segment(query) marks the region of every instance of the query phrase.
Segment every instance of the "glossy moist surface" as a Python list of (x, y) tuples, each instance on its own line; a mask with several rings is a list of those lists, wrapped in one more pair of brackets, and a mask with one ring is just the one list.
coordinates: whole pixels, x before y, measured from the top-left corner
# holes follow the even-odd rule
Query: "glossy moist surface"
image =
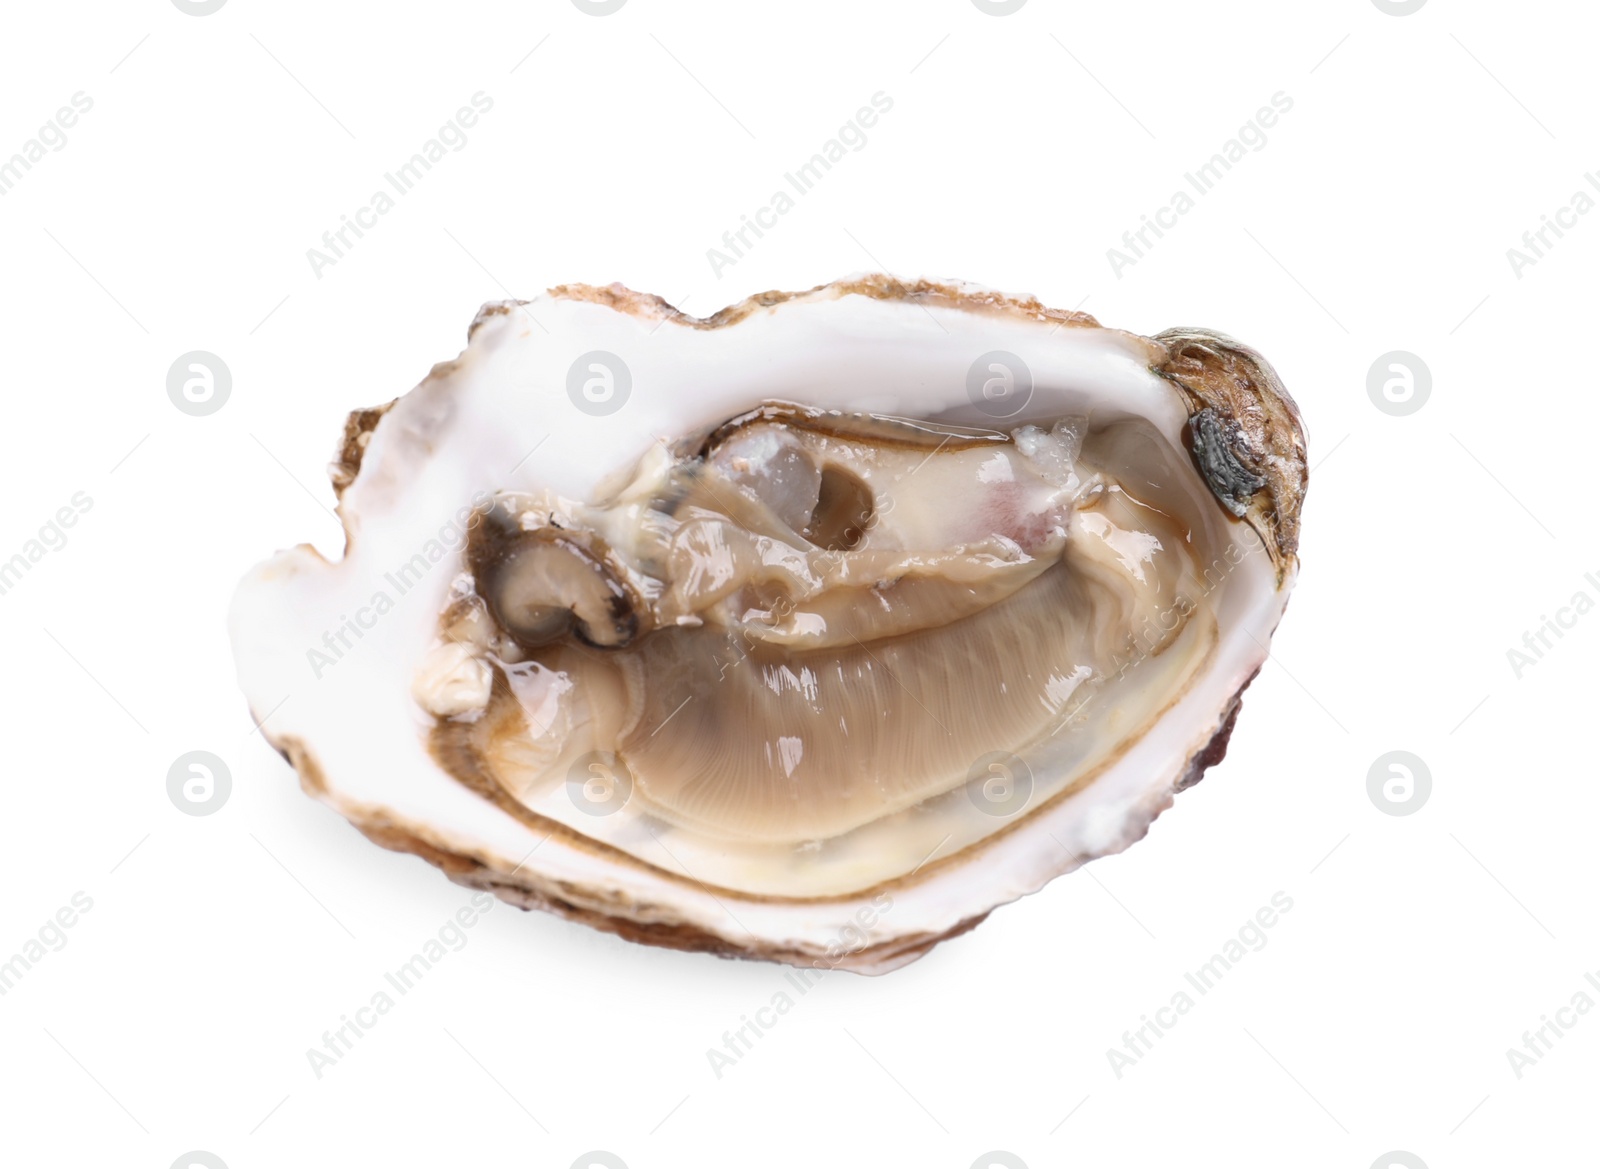
[(1213, 600), (1230, 568), (1211, 501), (1187, 494), (1178, 455), (1144, 424), (1129, 420), (1094, 429), (1082, 417), (1047, 420), (1006, 434), (857, 416), (816, 416), (774, 405), (644, 461), (626, 486), (599, 508), (528, 496), (502, 497), (476, 530), (470, 589), (457, 596), (441, 623), (441, 641), (460, 645), (483, 670), (484, 707), (440, 717), (430, 734), (432, 753), (451, 773), (534, 825), (565, 824), (635, 859), (738, 892), (800, 898), (856, 892), (908, 874), (936, 849), (962, 846), (1008, 829), (1012, 810), (1062, 796), (1088, 780), (1182, 693), (1216, 642)]

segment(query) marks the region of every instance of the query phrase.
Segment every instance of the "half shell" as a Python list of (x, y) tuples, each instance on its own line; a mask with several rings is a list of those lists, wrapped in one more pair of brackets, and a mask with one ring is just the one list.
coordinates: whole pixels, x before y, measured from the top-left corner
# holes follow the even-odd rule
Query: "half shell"
[(297, 769), (304, 787), (380, 844), (424, 856), (458, 882), (652, 944), (873, 973), (897, 968), (1080, 863), (1124, 848), (1221, 754), (1293, 585), (1305, 468), (1304, 434), (1294, 405), (1259, 355), (1217, 334), (1179, 329), (1149, 339), (1099, 327), (1090, 317), (967, 286), (863, 277), (795, 294), (767, 293), (700, 320), (622, 287), (562, 286), (533, 301), (487, 305), (470, 327), (468, 349), (390, 405), (352, 413), (333, 473), (348, 546), (335, 564), (303, 545), (263, 562), (241, 583), (230, 618), (240, 681), (265, 734)]

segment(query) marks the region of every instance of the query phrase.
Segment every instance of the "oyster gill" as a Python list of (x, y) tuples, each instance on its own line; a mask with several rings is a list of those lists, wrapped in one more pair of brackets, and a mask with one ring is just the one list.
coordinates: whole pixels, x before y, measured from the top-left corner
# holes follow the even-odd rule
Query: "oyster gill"
[[(335, 565), (302, 546), (260, 566), (241, 586), (231, 620), (241, 681), (257, 713), (291, 693), (267, 731), (314, 793), (383, 845), (419, 853), (460, 881), (656, 944), (878, 972), (899, 966), (1056, 875), (1135, 840), (1177, 791), (1217, 760), (1292, 584), (1304, 468), (1303, 436), (1292, 404), (1260, 357), (1217, 335), (1179, 331), (1149, 340), (1100, 328), (1089, 318), (965, 287), (865, 278), (793, 296), (767, 295), (700, 321), (624, 289), (562, 288), (526, 305), (489, 305), (473, 324), (468, 350), (389, 408), (353, 414), (335, 476), (349, 546)], [(598, 362), (615, 396), (597, 403), (578, 388)], [(995, 369), (1008, 378), (998, 401), (986, 392)]]

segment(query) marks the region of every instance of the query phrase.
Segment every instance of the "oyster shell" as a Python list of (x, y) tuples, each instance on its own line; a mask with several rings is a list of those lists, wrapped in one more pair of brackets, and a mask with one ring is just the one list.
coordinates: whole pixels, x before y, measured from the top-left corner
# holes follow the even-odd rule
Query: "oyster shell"
[(348, 546), (335, 564), (303, 545), (259, 565), (239, 586), (230, 620), (241, 686), (305, 787), (381, 845), (422, 855), (457, 881), (651, 944), (875, 973), (894, 969), (1086, 860), (1124, 848), (1221, 754), (1292, 587), (1305, 468), (1303, 433), (1295, 407), (1261, 357), (1220, 335), (1180, 329), (1149, 339), (1099, 327), (1090, 317), (971, 287), (866, 277), (794, 294), (765, 294), (701, 320), (620, 287), (560, 286), (535, 301), (487, 305), (470, 327), (468, 348), (395, 403), (352, 414), (333, 474)]

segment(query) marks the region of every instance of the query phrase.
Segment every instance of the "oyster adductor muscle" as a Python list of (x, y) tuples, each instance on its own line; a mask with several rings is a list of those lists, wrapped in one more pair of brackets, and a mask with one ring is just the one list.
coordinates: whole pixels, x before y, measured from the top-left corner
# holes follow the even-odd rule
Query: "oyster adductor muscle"
[(348, 544), (337, 564), (302, 546), (262, 564), (240, 585), (231, 620), (240, 680), (258, 715), (291, 694), (264, 729), (315, 793), (381, 845), (416, 852), (462, 882), (652, 944), (870, 972), (889, 971), (1086, 860), (1122, 849), (1220, 754), (1293, 585), (1305, 472), (1304, 434), (1294, 405), (1260, 355), (1216, 333), (1177, 329), (1150, 339), (1100, 327), (1089, 317), (968, 286), (865, 277), (794, 294), (765, 294), (701, 320), (620, 287), (563, 286), (534, 301), (488, 305), (471, 326), (468, 349), (390, 406), (353, 413), (333, 472)]

